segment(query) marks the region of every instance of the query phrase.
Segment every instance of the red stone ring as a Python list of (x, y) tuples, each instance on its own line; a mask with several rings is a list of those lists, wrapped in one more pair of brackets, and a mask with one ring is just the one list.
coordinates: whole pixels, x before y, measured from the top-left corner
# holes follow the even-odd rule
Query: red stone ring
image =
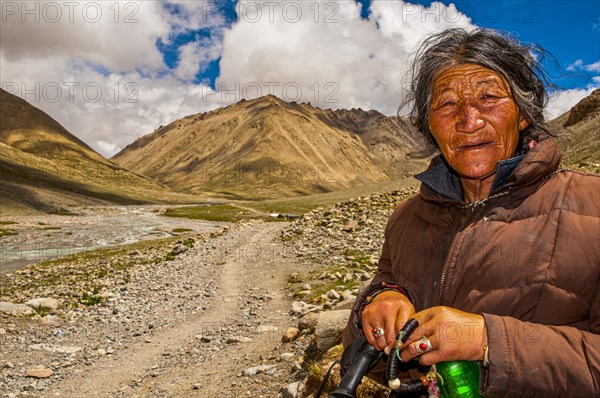
[(385, 332), (383, 328), (373, 328), (372, 331), (372, 335), (374, 338), (378, 338), (379, 337), (384, 336)]
[(419, 355), (432, 351), (433, 349), (431, 342), (426, 336), (423, 336), (422, 338), (413, 343), (415, 350)]

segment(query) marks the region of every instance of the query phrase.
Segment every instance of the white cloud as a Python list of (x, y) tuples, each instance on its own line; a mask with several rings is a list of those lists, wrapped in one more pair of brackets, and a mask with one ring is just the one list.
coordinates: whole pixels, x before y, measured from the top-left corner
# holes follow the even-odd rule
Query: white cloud
[[(195, 27), (204, 20), (202, 16), (189, 17), (189, 13), (202, 2), (185, 2), (181, 12), (175, 16), (165, 11), (160, 2), (78, 2), (71, 18), (67, 7), (62, 10), (62, 18), (54, 23), (46, 21), (54, 18), (50, 8), (43, 11), (43, 2), (32, 2), (27, 5), (29, 11), (38, 6), (38, 15), (25, 13), (21, 2), (3, 2), (0, 7), (8, 3), (17, 4), (17, 9), (2, 9), (3, 22), (0, 26), (0, 73), (1, 87), (25, 99), (33, 105), (43, 110), (101, 154), (111, 156), (140, 136), (183, 116), (219, 107), (214, 98), (205, 94), (213, 91), (204, 85), (185, 82), (177, 78), (178, 73), (187, 78), (183, 72), (169, 72), (156, 45), (157, 40), (168, 42), (173, 32)], [(219, 53), (211, 43), (203, 42), (181, 58), (182, 69), (194, 56), (200, 67)], [(95, 23), (94, 5), (87, 7), (87, 14), (81, 14), (87, 4), (99, 4), (102, 16)], [(205, 20), (217, 21), (211, 26), (222, 22), (214, 16)], [(60, 6), (68, 3), (56, 2)]]
[[(309, 101), (314, 105), (330, 108), (351, 108), (376, 109), (386, 114), (394, 114), (401, 100), (402, 82), (410, 52), (426, 35), (451, 27), (473, 28), (467, 17), (457, 12), (455, 7), (434, 3), (429, 8), (384, 0), (374, 0), (371, 4), (371, 14), (368, 20), (360, 18), (360, 6), (353, 1), (329, 2), (282, 2), (269, 14), (267, 4), (260, 2), (253, 4), (261, 4), (262, 18), (257, 18), (258, 12), (240, 7), (239, 21), (225, 31), (219, 83), (224, 89), (237, 91), (240, 97), (255, 97), (258, 89), (263, 96), (271, 91), (286, 100)], [(299, 6), (301, 17), (297, 19)]]
[(116, 72), (129, 71), (137, 68), (145, 70), (159, 70), (164, 68), (162, 56), (155, 45), (156, 40), (167, 35), (171, 30), (159, 2), (46, 2), (37, 2), (2, 2), (1, 44), (6, 57), (15, 62), (32, 58), (42, 59), (55, 57), (62, 54), (81, 63), (91, 63)]
[(600, 60), (597, 61), (591, 64), (584, 64), (583, 60), (582, 59), (578, 59), (573, 63), (569, 65), (566, 69), (570, 71), (584, 70), (590, 72), (600, 72)]
[(600, 60), (588, 65), (584, 65), (584, 69), (591, 72), (600, 72)]
[(552, 95), (546, 108), (545, 113), (546, 120), (551, 120), (559, 116), (568, 111), (581, 100), (590, 94), (596, 88), (592, 87), (585, 89), (571, 89), (558, 91)]
[(578, 69), (583, 65), (583, 60), (581, 59), (579, 59), (574, 62), (566, 67), (567, 70), (570, 71), (574, 71)]
[(177, 77), (183, 80), (193, 80), (198, 72), (205, 69), (211, 61), (218, 59), (222, 50), (220, 39), (210, 38), (212, 39), (200, 39), (196, 41), (188, 43), (179, 47), (179, 61), (177, 67), (174, 72)]

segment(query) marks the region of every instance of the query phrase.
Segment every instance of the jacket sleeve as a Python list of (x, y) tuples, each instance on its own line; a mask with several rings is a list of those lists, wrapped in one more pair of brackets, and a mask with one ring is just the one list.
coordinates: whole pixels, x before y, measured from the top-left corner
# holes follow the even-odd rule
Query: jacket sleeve
[[(394, 218), (393, 214), (386, 226), (382, 249), (382, 253), (378, 262), (378, 270), (375, 276), (368, 286), (359, 293), (353, 307), (346, 327), (342, 335), (342, 342), (344, 347), (348, 347), (353, 341), (363, 334), (360, 316), (363, 304), (367, 297), (381, 288), (381, 282), (394, 282), (392, 278), (392, 264), (390, 256), (388, 238), (388, 232)], [(367, 376), (380, 384), (387, 385), (385, 380), (386, 362), (382, 359), (374, 368), (370, 370)], [(409, 377), (408, 373), (401, 373), (401, 377)]]
[(371, 294), (380, 288), (381, 282), (387, 281), (392, 282), (391, 273), (391, 261), (389, 252), (388, 237), (388, 230), (390, 223), (388, 220), (385, 232), (384, 242), (382, 248), (382, 253), (378, 262), (378, 269), (376, 275), (369, 284), (359, 293), (353, 306), (347, 326), (342, 336), (343, 345), (346, 347), (360, 335), (362, 334), (361, 320), (359, 318), (361, 309), (366, 298)]
[(488, 332), (489, 359), (490, 363), (488, 369), (481, 368), (480, 386), (482, 394), (488, 397), (600, 397), (600, 286), (596, 292), (591, 308), (590, 329), (595, 332), (587, 332), (568, 326), (550, 326), (525, 322), (510, 317), (484, 314)]

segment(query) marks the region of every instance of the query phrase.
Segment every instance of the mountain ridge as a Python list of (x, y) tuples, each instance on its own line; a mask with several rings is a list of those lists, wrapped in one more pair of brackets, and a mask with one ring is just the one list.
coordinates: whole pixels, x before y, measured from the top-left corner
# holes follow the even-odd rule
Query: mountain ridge
[[(356, 184), (391, 181), (397, 176), (397, 163), (406, 161), (406, 155), (418, 143), (395, 118), (387, 117), (376, 111), (319, 109), (307, 103), (286, 102), (272, 95), (268, 95), (251, 100), (244, 100), (212, 111), (186, 116), (141, 137), (111, 158), (124, 167), (149, 176), (177, 190), (191, 193), (206, 190), (213, 194), (234, 197), (275, 197), (300, 195), (346, 189)], [(254, 178), (254, 184), (244, 180), (243, 171)]]
[(164, 201), (177, 202), (178, 200), (197, 201), (174, 192), (169, 188), (147, 177), (130, 171), (105, 158), (80, 139), (67, 130), (49, 115), (20, 98), (0, 89), (0, 171), (2, 186), (0, 198), (0, 213), (35, 212), (66, 213), (65, 207), (81, 205), (96, 205), (116, 203), (125, 204), (159, 203)]

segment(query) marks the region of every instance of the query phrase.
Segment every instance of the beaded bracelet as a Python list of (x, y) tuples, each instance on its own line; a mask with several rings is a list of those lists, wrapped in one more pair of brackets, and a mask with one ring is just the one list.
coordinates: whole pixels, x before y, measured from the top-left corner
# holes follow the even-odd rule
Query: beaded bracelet
[(410, 300), (411, 304), (415, 305), (414, 304), (414, 299), (409, 291), (400, 285), (388, 282), (381, 282), (378, 290), (376, 290), (372, 293), (367, 296), (362, 303), (357, 313), (358, 317), (358, 322), (359, 330), (362, 325), (362, 313), (365, 306), (369, 304), (374, 300), (376, 296), (385, 291), (395, 291), (402, 294)]
[(402, 294), (410, 300), (411, 304), (415, 305), (414, 304), (414, 299), (408, 290), (401, 286), (397, 284), (386, 282), (381, 282), (379, 289), (372, 293), (367, 296), (365, 300), (367, 305), (368, 304), (373, 301), (377, 295), (385, 291), (394, 291), (398, 292)]

